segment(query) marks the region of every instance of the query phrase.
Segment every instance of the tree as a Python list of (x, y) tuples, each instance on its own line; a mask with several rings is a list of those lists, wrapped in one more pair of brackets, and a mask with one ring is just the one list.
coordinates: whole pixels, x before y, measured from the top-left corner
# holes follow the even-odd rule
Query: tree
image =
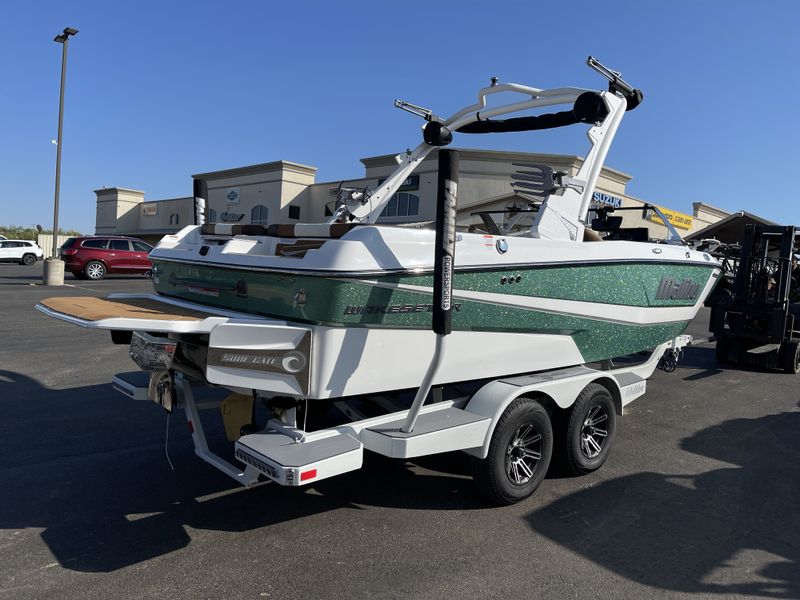
[[(25, 227), (11, 224), (7, 226), (0, 225), (0, 234), (10, 239), (19, 239), (36, 240), (39, 234), (39, 233), (35, 227)], [(59, 235), (76, 236), (82, 235), (82, 233), (74, 230), (64, 230), (59, 227)], [(42, 234), (52, 234), (52, 230), (42, 230)]]

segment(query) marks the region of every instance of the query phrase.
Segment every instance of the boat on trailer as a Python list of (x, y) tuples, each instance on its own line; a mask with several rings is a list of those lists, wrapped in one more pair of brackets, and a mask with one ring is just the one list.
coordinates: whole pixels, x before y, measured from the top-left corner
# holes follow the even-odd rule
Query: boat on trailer
[[(263, 475), (287, 485), (300, 485), (359, 467), (364, 448), (401, 458), (460, 449), (476, 455), (476, 476), (489, 496), (502, 503), (530, 495), (546, 471), (553, 442), (552, 419), (563, 411), (562, 453), (571, 471), (584, 472), (602, 465), (614, 435), (609, 425), (627, 402), (644, 393), (644, 381), (659, 364), (670, 364), (688, 338), (681, 335), (717, 281), (720, 265), (706, 253), (690, 250), (666, 220), (668, 244), (605, 239), (591, 229), (613, 222), (606, 212), (589, 224), (592, 195), (607, 152), (624, 113), (640, 104), (643, 94), (591, 57), (587, 63), (609, 80), (608, 91), (561, 88), (546, 90), (495, 81), (478, 92), (478, 101), (445, 119), (409, 102), (396, 101), (397, 106), (425, 118), (422, 143), (397, 157), (398, 167), (376, 190), (341, 188), (339, 208), (328, 224), (236, 225), (204, 222), (206, 190), (196, 181), (197, 224), (165, 237), (152, 252), (154, 294), (44, 300), (36, 308), (49, 315), (87, 327), (111, 330), (114, 342), (131, 344), (131, 356), (149, 375), (146, 384), (134, 376), (115, 379), (115, 387), (134, 397), (145, 394), (165, 405), (182, 404), (193, 424), (197, 454), (248, 485)], [(575, 176), (554, 172), (547, 165), (525, 165), (516, 183), (541, 201), (527, 234), (514, 235), (488, 223), (488, 232), (457, 232), (458, 154), (447, 148), (454, 135), (536, 130), (579, 124), (588, 126), (589, 151)], [(236, 457), (247, 466), (242, 472), (208, 452), (188, 382), (200, 381), (265, 400), (272, 417), (262, 429), (248, 422), (236, 444)], [(439, 152), (439, 180), (435, 229), (375, 224), (387, 202), (421, 161), (433, 151)], [(309, 400), (341, 402), (353, 397), (381, 397), (416, 387), (412, 405), (390, 414), (311, 434), (298, 426), (298, 411), (307, 415)], [(611, 359), (654, 348), (644, 366), (613, 369)], [(480, 382), (474, 395), (443, 401), (442, 389), (464, 382)], [(569, 105), (565, 111), (503, 119), (496, 117), (557, 105)], [(489, 105), (499, 94), (516, 96), (515, 101)]]

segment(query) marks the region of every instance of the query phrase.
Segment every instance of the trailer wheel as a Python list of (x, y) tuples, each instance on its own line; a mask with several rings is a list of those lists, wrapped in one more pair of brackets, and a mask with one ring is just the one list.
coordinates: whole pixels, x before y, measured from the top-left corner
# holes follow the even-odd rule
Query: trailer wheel
[(794, 374), (800, 372), (800, 344), (796, 341), (792, 341), (782, 343), (779, 350), (779, 366), (785, 373)]
[(577, 397), (564, 424), (564, 433), (561, 437), (561, 453), (559, 457), (563, 470), (572, 475), (581, 475), (597, 470), (607, 459), (614, 440), (616, 428), (616, 415), (614, 402), (608, 390), (600, 384), (593, 383), (586, 386)]
[(533, 493), (546, 475), (552, 455), (553, 441), (553, 433), (549, 415), (540, 403), (530, 398), (518, 398), (507, 407), (498, 421), (491, 440), (487, 457), (483, 459), (472, 458), (473, 478), (481, 493), (497, 504), (508, 505), (520, 501)]

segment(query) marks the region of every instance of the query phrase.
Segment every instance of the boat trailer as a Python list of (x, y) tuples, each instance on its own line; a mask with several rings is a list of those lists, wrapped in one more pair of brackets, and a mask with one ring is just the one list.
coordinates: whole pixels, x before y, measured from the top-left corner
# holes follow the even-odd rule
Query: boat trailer
[[(291, 407), (268, 421), (264, 429), (236, 438), (234, 455), (245, 467), (235, 465), (211, 451), (200, 414), (201, 408), (217, 408), (225, 402), (202, 403), (196, 402), (192, 387), (204, 383), (180, 372), (172, 372), (170, 378), (154, 386), (150, 372), (143, 371), (118, 374), (112, 381), (116, 390), (135, 400), (153, 399), (169, 410), (182, 407), (190, 430), (196, 455), (247, 488), (266, 480), (286, 486), (302, 486), (361, 468), (365, 449), (391, 458), (406, 459), (459, 450), (473, 456), (473, 474), (480, 491), (499, 504), (513, 503), (530, 495), (544, 478), (553, 456), (568, 473), (579, 474), (597, 470), (608, 456), (614, 437), (617, 417), (629, 403), (645, 394), (647, 380), (658, 367), (670, 372), (680, 351), (691, 342), (690, 336), (684, 335), (658, 346), (643, 363), (616, 367), (608, 361), (596, 367), (580, 366), (485, 381), (471, 394), (444, 400), (442, 386), (431, 389), (432, 402), (419, 409), (412, 432), (402, 430), (413, 409), (397, 411), (314, 431), (305, 431), (298, 421), (298, 410)], [(517, 425), (520, 411), (538, 414), (536, 432)], [(490, 476), (498, 467), (510, 475), (506, 481)], [(354, 418), (361, 416), (356, 409), (340, 406), (342, 411)], [(390, 402), (388, 397), (374, 401)]]

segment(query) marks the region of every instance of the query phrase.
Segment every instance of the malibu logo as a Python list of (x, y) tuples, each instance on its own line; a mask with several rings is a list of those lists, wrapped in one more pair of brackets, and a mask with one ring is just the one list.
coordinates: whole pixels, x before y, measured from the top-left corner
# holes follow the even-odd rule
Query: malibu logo
[(661, 281), (656, 295), (656, 299), (668, 300), (681, 300), (694, 299), (698, 297), (700, 290), (700, 284), (691, 279), (687, 278), (680, 282), (673, 278), (669, 277), (664, 277)]

